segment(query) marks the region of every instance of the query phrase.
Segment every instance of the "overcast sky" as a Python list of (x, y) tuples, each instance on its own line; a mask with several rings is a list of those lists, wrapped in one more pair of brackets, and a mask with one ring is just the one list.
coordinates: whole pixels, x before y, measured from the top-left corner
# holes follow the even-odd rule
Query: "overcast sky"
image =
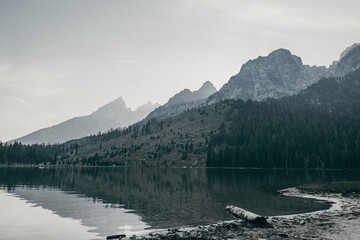
[(43, 0), (0, 0), (0, 140), (5, 141), (19, 137), (39, 129), (57, 124), (72, 117), (90, 114), (99, 107), (121, 96), (132, 110), (150, 100), (162, 104), (166, 102), (171, 96), (185, 88), (192, 90), (198, 89), (206, 80), (211, 81), (218, 89), (240, 70), (241, 65), (250, 59), (266, 55), (277, 48), (287, 48), (294, 54), (300, 56), (305, 64), (316, 65), (329, 65), (333, 60), (337, 60), (342, 50), (356, 42), (360, 42), (360, 2), (356, 0), (276, 0), (250, 1), (232, 0), (120, 0), (115, 1)]

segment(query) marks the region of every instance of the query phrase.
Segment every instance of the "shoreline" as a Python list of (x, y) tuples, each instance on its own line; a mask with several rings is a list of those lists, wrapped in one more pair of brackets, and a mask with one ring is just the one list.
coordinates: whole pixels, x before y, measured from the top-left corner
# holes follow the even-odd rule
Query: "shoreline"
[(186, 169), (227, 169), (250, 170), (287, 170), (291, 171), (295, 170), (322, 171), (346, 171), (355, 172), (360, 170), (360, 168), (353, 168), (349, 169), (345, 168), (263, 168), (247, 167), (249, 168), (241, 167), (216, 167), (196, 166), (198, 167), (181, 166), (165, 167), (161, 166), (157, 167), (149, 166), (143, 166), (121, 165), (108, 166), (96, 165), (84, 165), (62, 164), (55, 165), (39, 164), (0, 164), (0, 168), (154, 168), (165, 169), (163, 168), (176, 169), (181, 169), (179, 168)]
[(220, 221), (216, 223), (208, 225), (201, 225), (193, 227), (182, 227), (156, 231), (143, 235), (135, 236), (128, 236), (122, 239), (141, 240), (149, 240), (162, 239), (166, 240), (175, 239), (267, 239), (328, 239), (359, 239), (360, 235), (360, 197), (359, 193), (347, 194), (345, 197), (343, 193), (316, 192), (309, 190), (300, 190), (294, 187), (277, 191), (282, 195), (292, 197), (312, 198), (321, 201), (326, 201), (331, 203), (331, 207), (328, 209), (305, 213), (266, 217), (270, 226), (265, 227), (257, 226), (251, 223), (241, 220)]

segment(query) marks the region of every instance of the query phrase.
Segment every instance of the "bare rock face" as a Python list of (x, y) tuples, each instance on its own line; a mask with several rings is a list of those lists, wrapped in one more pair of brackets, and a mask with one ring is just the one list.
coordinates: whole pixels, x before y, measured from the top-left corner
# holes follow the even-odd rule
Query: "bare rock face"
[(199, 90), (191, 92), (189, 89), (185, 89), (180, 92), (176, 94), (171, 98), (170, 98), (166, 104), (157, 108), (147, 116), (147, 120), (155, 118), (159, 120), (169, 117), (177, 115), (189, 109), (195, 108), (201, 106), (202, 104), (206, 104), (207, 98), (212, 94), (216, 92), (216, 89), (211, 82), (207, 81), (202, 86)]
[(342, 76), (343, 76), (360, 68), (360, 44), (354, 44), (346, 49), (340, 56), (340, 60), (339, 61), (334, 63), (333, 69), (335, 69), (333, 75), (341, 77)]
[(289, 50), (283, 49), (279, 49), (274, 51), (265, 57), (259, 57), (244, 64), (238, 74), (230, 78), (230, 80), (216, 93), (209, 97), (209, 103), (217, 102), (225, 99), (262, 100), (268, 98), (279, 98), (295, 94), (299, 92), (314, 83), (318, 81), (321, 77), (325, 77), (329, 76), (328, 68), (305, 65), (303, 65), (301, 58), (291, 54)]
[(280, 49), (274, 51), (265, 57), (259, 57), (244, 64), (241, 68), (240, 72), (232, 77), (219, 91), (209, 97), (208, 103), (214, 103), (226, 99), (241, 99), (246, 100), (248, 99), (261, 101), (268, 98), (280, 98), (296, 94), (325, 77), (341, 77), (360, 68), (360, 44), (355, 43), (342, 52), (338, 61), (334, 61), (332, 65), (328, 68), (324, 66), (311, 66), (303, 64), (301, 58), (291, 54), (290, 50)]

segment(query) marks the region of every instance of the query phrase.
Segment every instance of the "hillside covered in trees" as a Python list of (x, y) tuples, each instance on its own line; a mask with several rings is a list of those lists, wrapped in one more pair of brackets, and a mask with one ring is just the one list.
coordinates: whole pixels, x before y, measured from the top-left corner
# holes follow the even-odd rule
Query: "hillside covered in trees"
[(95, 135), (77, 140), (73, 140), (61, 145), (35, 145), (29, 146), (16, 143), (8, 145), (0, 145), (0, 164), (15, 164), (82, 165), (101, 166), (117, 165), (146, 166), (229, 167), (300, 168), (360, 168), (360, 69), (342, 78), (325, 78), (297, 95), (280, 99), (270, 99), (259, 102), (238, 100), (226, 100), (218, 103), (187, 111), (177, 116), (158, 121), (154, 119), (146, 122), (141, 122), (124, 129), (111, 130), (107, 133)]
[(207, 166), (216, 167), (222, 166), (233, 167), (255, 167), (306, 168), (360, 168), (360, 70), (341, 78), (335, 78), (323, 79), (318, 83), (303, 91), (298, 95), (277, 100), (270, 99), (263, 102), (241, 101), (232, 102), (232, 111), (227, 118), (228, 122), (222, 125), (220, 132), (212, 137), (209, 146)]
[[(115, 129), (103, 134), (94, 135), (77, 140), (73, 140), (61, 145), (37, 145), (29, 146), (16, 143), (8, 145), (0, 145), (0, 164), (41, 164), (101, 166), (110, 166), (114, 165), (121, 166), (127, 165), (138, 166), (150, 166), (154, 167), (165, 166), (205, 166), (206, 162), (207, 150), (208, 143), (212, 135), (218, 131), (226, 116), (230, 109), (230, 105), (225, 103), (211, 105), (185, 112), (177, 116), (158, 121), (154, 119), (136, 124), (123, 129)], [(33, 149), (31, 156), (41, 156), (41, 158), (28, 157), (29, 149)]]

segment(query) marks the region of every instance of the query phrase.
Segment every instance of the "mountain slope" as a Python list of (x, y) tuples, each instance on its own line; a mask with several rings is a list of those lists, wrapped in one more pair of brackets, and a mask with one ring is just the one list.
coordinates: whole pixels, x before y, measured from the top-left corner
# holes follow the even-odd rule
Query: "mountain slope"
[(274, 51), (265, 57), (259, 57), (244, 64), (241, 68), (240, 72), (231, 78), (220, 90), (209, 97), (209, 103), (218, 102), (225, 99), (262, 100), (269, 98), (275, 99), (293, 95), (308, 87), (314, 83), (318, 82), (320, 78), (334, 76), (341, 77), (360, 68), (360, 44), (354, 44), (346, 49), (342, 52), (338, 61), (334, 61), (330, 68), (305, 65), (302, 62), (301, 58), (291, 54), (287, 49), (279, 49)]
[[(42, 146), (26, 147), (17, 145), (0, 147), (0, 161), (6, 163), (20, 161), (24, 163), (39, 161), (39, 156), (33, 153), (39, 152), (44, 155), (41, 161), (55, 164), (106, 165), (175, 166), (206, 166), (286, 168), (360, 168), (360, 70), (355, 70), (342, 77), (324, 78), (297, 94), (279, 99), (268, 99), (261, 101), (228, 100), (209, 105), (205, 105), (159, 121), (155, 119), (135, 124), (123, 130), (118, 129), (107, 133), (70, 141), (61, 146)], [(344, 66), (356, 66), (356, 48), (353, 48), (335, 64), (339, 64), (350, 55), (354, 62), (349, 60)], [(25, 153), (25, 157), (19, 157), (18, 152)], [(299, 59), (290, 57), (295, 63)], [(332, 70), (337, 69), (334, 64)]]
[(340, 59), (335, 65), (335, 70), (333, 74), (333, 75), (338, 76), (343, 76), (348, 73), (352, 72), (359, 68), (360, 68), (360, 44), (355, 44), (349, 47), (341, 54)]
[(159, 107), (149, 114), (146, 119), (149, 120), (155, 118), (159, 120), (169, 117), (177, 115), (189, 109), (195, 108), (205, 103), (208, 97), (212, 94), (216, 92), (216, 89), (211, 82), (207, 81), (197, 90), (192, 92), (188, 89), (185, 89), (178, 93), (168, 100), (168, 102), (162, 106)]
[(78, 151), (63, 154), (58, 159), (58, 164), (62, 164), (68, 161), (73, 163), (87, 165), (112, 165), (163, 166), (257, 167), (271, 168), (275, 167), (286, 168), (349, 168), (360, 167), (360, 90), (360, 69), (342, 78), (325, 78), (298, 94), (280, 99), (271, 99), (259, 102), (255, 101), (229, 100), (193, 109), (161, 121), (151, 120), (145, 125), (134, 125), (124, 131), (89, 137), (65, 143), (67, 147), (78, 146)]
[(292, 95), (309, 86), (317, 81), (322, 77), (328, 76), (329, 74), (326, 68), (313, 66), (303, 65), (301, 58), (291, 54), (287, 49), (279, 49), (264, 57), (259, 57), (244, 64), (238, 74), (230, 78), (230, 80), (216, 93), (209, 97), (209, 102), (211, 103), (218, 102), (225, 99), (243, 99), (262, 100), (268, 98), (280, 98), (286, 96)]
[(0, 145), (0, 163), (7, 164), (21, 163), (25, 164), (34, 163), (92, 165), (171, 166), (201, 166), (287, 168), (360, 168), (360, 69), (341, 78), (325, 78), (299, 94), (281, 99), (269, 99), (262, 102), (237, 100), (229, 100), (187, 111), (176, 116), (159, 121), (154, 120), (148, 121), (145, 125), (135, 124), (123, 130), (115, 130), (108, 133), (70, 141), (63, 145), (37, 146), (25, 146), (16, 143), (12, 145)]
[(213, 136), (209, 144), (209, 152), (207, 160), (207, 166), (246, 167), (315, 168), (360, 168), (360, 69), (341, 78), (329, 78), (323, 79), (297, 95), (276, 100), (272, 99), (263, 102), (237, 101), (232, 105), (232, 112), (227, 123), (219, 133)]
[(45, 143), (61, 143), (73, 139), (81, 138), (95, 133), (107, 131), (112, 128), (125, 127), (142, 119), (151, 111), (159, 105), (154, 105), (150, 102), (133, 111), (129, 108), (127, 108), (125, 103), (122, 98), (119, 98), (101, 107), (96, 111), (89, 115), (80, 117), (76, 117), (51, 127), (42, 129), (15, 140), (24, 144)]

